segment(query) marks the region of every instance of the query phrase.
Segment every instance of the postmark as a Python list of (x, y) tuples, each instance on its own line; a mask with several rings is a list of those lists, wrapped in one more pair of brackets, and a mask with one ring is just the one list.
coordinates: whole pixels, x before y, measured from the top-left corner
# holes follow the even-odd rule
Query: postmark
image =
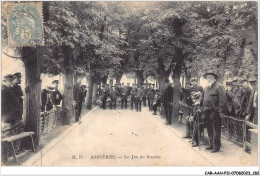
[(8, 4), (7, 9), (7, 16), (8, 38), (8, 43), (9, 47), (20, 47), (27, 46), (44, 45), (43, 28), (42, 2), (34, 2), (32, 3), (24, 3), (12, 4)]

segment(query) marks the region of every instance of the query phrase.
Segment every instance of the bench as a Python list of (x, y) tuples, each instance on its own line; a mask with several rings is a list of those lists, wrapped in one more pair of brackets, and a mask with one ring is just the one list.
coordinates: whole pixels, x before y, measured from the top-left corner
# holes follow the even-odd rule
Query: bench
[(31, 137), (32, 143), (33, 152), (35, 152), (35, 150), (33, 138), (34, 132), (24, 132), (22, 133), (8, 137), (2, 139), (1, 141), (4, 143), (4, 142), (11, 143), (12, 149), (12, 151), (14, 158), (15, 159), (17, 164), (19, 164), (15, 151), (14, 146), (14, 142), (27, 137)]

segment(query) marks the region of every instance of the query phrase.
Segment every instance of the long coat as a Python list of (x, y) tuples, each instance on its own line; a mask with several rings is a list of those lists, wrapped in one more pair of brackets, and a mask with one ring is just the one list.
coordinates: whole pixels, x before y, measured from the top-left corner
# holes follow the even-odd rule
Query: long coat
[(7, 123), (15, 123), (16, 121), (20, 121), (22, 117), (22, 114), (20, 102), (18, 98), (12, 88), (11, 88), (4, 85), (2, 86), (1, 95), (1, 118), (2, 122)]
[(172, 87), (169, 85), (170, 86), (166, 87), (163, 93), (162, 102), (164, 105), (169, 104), (171, 104), (173, 101), (173, 87)]
[(78, 103), (82, 103), (84, 100), (84, 93), (80, 85), (79, 84), (75, 84), (77, 85), (74, 85), (73, 92), (73, 100), (77, 102)]
[(203, 108), (204, 112), (208, 110), (212, 110), (218, 113), (225, 113), (225, 108), (227, 100), (226, 99), (226, 92), (222, 84), (218, 83), (219, 82), (214, 82), (212, 85), (205, 88), (203, 96)]

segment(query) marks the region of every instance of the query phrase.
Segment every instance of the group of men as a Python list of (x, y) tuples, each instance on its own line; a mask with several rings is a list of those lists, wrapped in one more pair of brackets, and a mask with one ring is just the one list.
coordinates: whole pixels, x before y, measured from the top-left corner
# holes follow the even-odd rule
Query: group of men
[(116, 85), (114, 87), (113, 85), (111, 91), (107, 84), (100, 89), (98, 93), (99, 96), (102, 102), (101, 106), (104, 110), (106, 107), (106, 103), (109, 97), (110, 99), (110, 103), (109, 105), (110, 109), (116, 109), (116, 103), (118, 98), (120, 98), (121, 102), (121, 109), (127, 109), (128, 100), (130, 97), (131, 110), (141, 111), (141, 105), (142, 103), (145, 108), (148, 101), (148, 106), (150, 111), (154, 110), (153, 109), (153, 106), (158, 90), (155, 90), (154, 85), (155, 84), (145, 84), (142, 86), (137, 86), (136, 84), (132, 84), (132, 88), (129, 82), (125, 87), (124, 83)]
[(226, 88), (221, 84), (217, 81), (218, 75), (212, 72), (208, 72), (202, 76), (207, 80), (208, 84), (204, 89), (197, 84), (197, 78), (192, 78), (191, 83), (187, 82), (186, 87), (181, 90), (187, 95), (185, 100), (188, 106), (192, 107), (192, 111), (191, 116), (187, 119), (186, 124), (186, 136), (183, 138), (192, 138), (192, 147), (196, 147), (199, 146), (199, 137), (205, 126), (207, 129), (209, 140), (209, 145), (206, 149), (211, 151), (213, 153), (220, 151), (221, 141), (220, 139), (221, 135), (221, 123), (222, 118), (226, 115), (235, 117), (244, 120), (250, 120), (257, 124), (257, 79), (253, 76), (249, 77), (249, 80), (245, 77), (234, 77), (230, 82), (229, 79), (226, 83)]

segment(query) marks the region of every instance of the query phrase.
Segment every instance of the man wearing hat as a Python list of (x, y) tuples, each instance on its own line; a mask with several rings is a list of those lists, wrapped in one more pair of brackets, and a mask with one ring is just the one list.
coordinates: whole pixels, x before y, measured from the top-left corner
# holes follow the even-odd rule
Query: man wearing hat
[(110, 109), (114, 108), (115, 110), (116, 108), (116, 101), (118, 94), (119, 94), (115, 88), (115, 86), (112, 86), (112, 89), (110, 93), (110, 99), (111, 97), (110, 105)]
[(1, 100), (2, 108), (1, 110), (2, 114), (1, 116), (2, 122), (7, 123), (14, 123), (18, 122), (22, 120), (22, 111), (21, 104), (19, 100), (19, 98), (13, 90), (13, 88), (12, 87), (14, 78), (13, 75), (9, 74), (5, 76), (4, 76), (3, 80), (2, 93), (1, 97), (2, 96)]
[(102, 103), (101, 106), (104, 110), (106, 108), (107, 94), (105, 90), (105, 86), (103, 84), (102, 87), (99, 93)]
[(148, 104), (150, 112), (151, 111), (153, 111), (153, 104), (155, 93), (154, 86), (152, 85), (153, 86), (149, 87), (147, 94), (148, 100)]
[[(133, 84), (130, 95), (131, 95), (131, 110), (133, 110), (134, 109), (134, 103), (136, 106), (136, 101), (137, 91), (137, 86), (134, 84)], [(136, 108), (138, 107), (135, 107)]]
[(253, 90), (248, 84), (248, 81), (246, 77), (244, 76), (240, 78), (241, 95), (241, 96), (239, 104), (238, 118), (242, 120), (244, 120), (247, 115), (247, 108), (249, 104), (249, 101), (251, 94), (252, 96)]
[(22, 99), (23, 95), (23, 92), (20, 85), (21, 83), (21, 74), (22, 73), (18, 72), (14, 74), (13, 77), (13, 86), (12, 88), (14, 92), (18, 98), (21, 106), (21, 112), (23, 112), (23, 97)]
[(149, 89), (147, 84), (145, 84), (142, 86), (143, 94), (143, 98), (142, 99), (144, 107), (146, 107), (146, 101), (148, 90)]
[(78, 121), (78, 123), (80, 122), (80, 118), (81, 114), (82, 104), (84, 101), (84, 93), (81, 87), (81, 78), (79, 77), (77, 77), (77, 81), (73, 88), (73, 101), (75, 108), (75, 120), (76, 124)]
[[(2, 134), (5, 130), (10, 129), (22, 121), (22, 110), (20, 102), (18, 97), (13, 90), (12, 86), (14, 78), (13, 75), (9, 74), (3, 77), (3, 81), (1, 93), (1, 123), (2, 137), (7, 137), (12, 135), (16, 132), (12, 130), (8, 130), (11, 132), (8, 134)], [(5, 163), (7, 161), (8, 155), (8, 146), (4, 145), (2, 147), (2, 161)], [(16, 146), (17, 143), (13, 144)]]
[(139, 110), (141, 113), (141, 106), (142, 99), (144, 95), (144, 94), (143, 90), (141, 86), (138, 86), (137, 92), (136, 95), (136, 109), (137, 113)]
[(165, 89), (163, 95), (162, 101), (165, 111), (166, 121), (166, 125), (170, 125), (171, 123), (172, 110), (173, 98), (173, 87), (170, 86), (169, 78), (168, 80), (167, 78), (165, 81)]
[(247, 113), (248, 115), (246, 116), (246, 120), (248, 120), (254, 123), (254, 124), (258, 124), (258, 92), (257, 88), (258, 90), (257, 79), (254, 77), (250, 77), (248, 81), (252, 87), (253, 89), (253, 91), (251, 95), (249, 100), (249, 104), (247, 108)]
[(121, 98), (121, 109), (125, 108), (126, 110), (127, 108), (127, 104), (128, 92), (128, 88), (125, 86), (122, 87)]
[(51, 92), (50, 97), (51, 102), (54, 108), (56, 108), (60, 105), (61, 101), (63, 98), (63, 97), (58, 89), (58, 88), (59, 81), (58, 80), (54, 80), (52, 83), (54, 90), (55, 91)]
[(216, 81), (218, 76), (214, 73), (212, 72), (208, 72), (203, 75), (203, 76), (208, 82), (208, 86), (205, 88), (203, 102), (203, 111), (205, 115), (206, 121), (206, 125), (209, 138), (209, 147), (205, 148), (208, 150), (213, 150), (210, 152), (214, 153), (219, 151), (220, 149), (221, 143), (220, 139), (221, 135), (221, 118), (224, 117), (226, 102), (226, 93), (224, 88), (221, 84)]

